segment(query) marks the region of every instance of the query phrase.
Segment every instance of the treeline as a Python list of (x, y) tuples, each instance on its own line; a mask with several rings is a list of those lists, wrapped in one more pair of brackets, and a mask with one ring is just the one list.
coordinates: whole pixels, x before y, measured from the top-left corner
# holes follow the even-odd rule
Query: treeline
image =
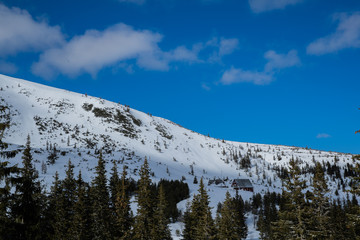
[[(46, 193), (38, 178), (38, 173), (34, 167), (30, 146), (29, 136), (22, 157), (22, 168), (15, 166), (9, 166), (9, 161), (0, 161), (0, 239), (119, 239), (172, 239), (168, 225), (172, 221), (176, 221), (181, 214), (175, 205), (180, 201), (189, 197), (189, 189), (186, 182), (162, 180), (157, 184), (152, 183), (150, 176), (150, 169), (146, 158), (139, 172), (140, 178), (138, 182), (127, 177), (127, 170), (124, 166), (121, 174), (118, 174), (116, 161), (111, 171), (109, 181), (106, 177), (105, 162), (100, 151), (98, 158), (98, 162), (92, 182), (88, 183), (83, 180), (80, 172), (75, 177), (74, 166), (69, 159), (67, 166), (64, 179), (60, 179), (58, 172), (54, 177), (50, 192)], [(130, 199), (134, 194), (138, 206), (136, 215), (131, 212)]]
[[(57, 172), (50, 188), (50, 192), (46, 193), (38, 178), (38, 173), (33, 164), (33, 159), (30, 146), (29, 136), (22, 157), (22, 168), (15, 166), (9, 166), (9, 161), (1, 161), (0, 170), (1, 187), (0, 192), (0, 239), (53, 239), (58, 240), (79, 239), (83, 240), (92, 239), (112, 240), (123, 239), (165, 240), (171, 238), (169, 223), (180, 220), (185, 223), (183, 232), (178, 231), (176, 234), (184, 239), (244, 239), (247, 235), (244, 202), (239, 194), (233, 198), (227, 192), (225, 201), (218, 206), (216, 219), (212, 217), (208, 194), (201, 177), (199, 185), (199, 193), (195, 194), (184, 215), (175, 207), (179, 201), (189, 198), (189, 189), (187, 183), (176, 180), (162, 180), (157, 184), (153, 184), (150, 178), (151, 172), (146, 157), (139, 173), (140, 177), (137, 182), (127, 177), (127, 170), (124, 165), (121, 175), (117, 172), (118, 166), (114, 160), (110, 175), (110, 179), (106, 179), (105, 161), (100, 150), (98, 157), (98, 163), (95, 169), (94, 179), (89, 183), (84, 181), (80, 172), (75, 176), (73, 163), (69, 160), (63, 180)], [(131, 212), (130, 199), (134, 195), (137, 203), (137, 214)]]
[[(353, 176), (351, 184), (352, 188), (349, 192), (353, 194), (351, 200), (348, 193), (346, 199), (337, 198), (337, 200), (331, 200), (329, 194), (329, 190), (325, 176), (325, 173), (332, 169), (337, 169), (316, 162), (312, 179), (312, 184), (308, 186), (305, 180), (301, 178), (301, 171), (298, 160), (291, 159), (289, 169), (283, 180), (283, 190), (282, 194), (266, 193), (263, 197), (259, 194), (254, 196), (252, 206), (253, 213), (258, 215), (257, 227), (260, 232), (261, 239), (315, 239), (322, 240), (335, 239), (337, 240), (360, 239), (360, 209), (356, 196), (360, 195), (359, 182), (360, 184), (360, 169), (359, 165), (347, 171)], [(304, 191), (309, 187), (313, 190), (310, 191)]]

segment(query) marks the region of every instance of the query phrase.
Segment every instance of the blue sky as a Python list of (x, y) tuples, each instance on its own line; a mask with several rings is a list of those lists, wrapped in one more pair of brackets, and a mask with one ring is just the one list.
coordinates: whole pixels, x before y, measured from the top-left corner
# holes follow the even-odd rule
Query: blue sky
[(360, 153), (360, 136), (353, 133), (360, 128), (360, 93), (360, 2), (355, 0), (158, 0), (91, 0), (85, 1), (11, 0), (0, 2), (0, 73), (56, 87), (100, 97), (125, 104), (144, 112), (169, 119), (189, 129), (221, 139), (248, 142), (288, 145), (343, 152)]

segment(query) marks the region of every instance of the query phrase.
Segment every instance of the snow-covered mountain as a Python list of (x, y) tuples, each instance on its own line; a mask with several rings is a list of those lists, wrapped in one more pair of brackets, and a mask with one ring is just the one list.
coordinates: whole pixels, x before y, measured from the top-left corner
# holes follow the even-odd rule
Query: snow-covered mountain
[[(253, 182), (255, 192), (275, 191), (281, 192), (281, 182), (279, 174), (292, 157), (299, 159), (303, 168), (313, 167), (315, 161), (332, 164), (336, 163), (340, 168), (340, 174), (344, 176), (345, 166), (353, 164), (352, 155), (347, 154), (284, 146), (225, 141), (208, 137), (184, 128), (168, 120), (140, 112), (127, 106), (84, 94), (75, 93), (38, 84), (23, 80), (0, 75), (0, 105), (6, 105), (10, 110), (11, 127), (5, 132), (4, 141), (10, 143), (10, 149), (21, 148), (25, 143), (27, 135), (30, 135), (35, 163), (45, 184), (50, 185), (57, 170), (62, 175), (69, 158), (75, 164), (75, 172), (81, 169), (84, 178), (89, 181), (92, 177), (97, 160), (96, 150), (103, 149), (104, 157), (108, 162), (107, 167), (109, 171), (112, 166), (111, 161), (116, 160), (121, 164), (128, 164), (130, 176), (135, 179), (145, 156), (149, 159), (154, 181), (164, 178), (169, 179), (183, 179), (189, 184), (191, 192), (195, 192), (198, 186), (193, 183), (194, 176), (202, 177), (206, 180), (220, 177), (225, 179), (248, 178)], [(229, 188), (218, 188), (214, 186), (208, 186), (212, 206), (216, 206), (218, 202), (224, 199), (226, 191), (234, 192)], [(336, 197), (335, 192), (339, 184), (338, 180), (327, 175), (332, 196)], [(57, 157), (54, 164), (47, 163), (54, 146), (57, 150)], [(9, 161), (16, 163), (21, 163), (21, 152)], [(245, 201), (253, 195), (249, 192), (241, 192)], [(248, 166), (244, 168), (245, 160), (247, 155), (249, 159)], [(303, 177), (309, 180), (310, 174), (304, 173)], [(343, 195), (345, 189), (339, 189), (339, 196)], [(184, 208), (186, 202), (181, 202), (178, 207)], [(256, 238), (256, 231), (252, 237), (250, 231), (249, 239)], [(345, 187), (350, 180), (345, 178)], [(5, 114), (0, 120), (4, 121)], [(228, 180), (225, 185), (230, 185)]]

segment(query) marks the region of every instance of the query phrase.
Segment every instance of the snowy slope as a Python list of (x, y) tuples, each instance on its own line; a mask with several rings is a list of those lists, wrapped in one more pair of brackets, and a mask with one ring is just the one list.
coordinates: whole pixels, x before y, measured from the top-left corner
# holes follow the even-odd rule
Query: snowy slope
[[(37, 167), (45, 184), (49, 185), (53, 181), (52, 177), (57, 170), (62, 175), (69, 158), (75, 165), (75, 171), (81, 170), (85, 180), (90, 180), (97, 161), (95, 153), (96, 149), (103, 149), (108, 171), (112, 166), (111, 161), (115, 160), (122, 164), (128, 165), (131, 177), (137, 179), (137, 172), (146, 156), (149, 160), (150, 166), (153, 172), (153, 180), (157, 181), (162, 178), (173, 179), (185, 178), (192, 192), (196, 192), (197, 185), (192, 184), (194, 176), (202, 177), (206, 180), (218, 177), (231, 179), (238, 178), (250, 178), (255, 187), (255, 192), (275, 191), (281, 192), (281, 183), (274, 169), (288, 166), (288, 162), (292, 157), (301, 159), (302, 166), (313, 166), (315, 161), (334, 163), (336, 157), (338, 166), (344, 167), (347, 163), (352, 164), (352, 155), (332, 152), (328, 152), (294, 147), (223, 141), (199, 134), (184, 128), (168, 120), (143, 113), (120, 104), (111, 102), (98, 98), (54, 88), (23, 80), (0, 75), (0, 103), (9, 107), (11, 118), (11, 127), (5, 134), (5, 141), (12, 144), (12, 148), (20, 147), (25, 144), (26, 136), (30, 135)], [(214, 186), (208, 186), (211, 199), (211, 205), (215, 207), (219, 201), (223, 201), (226, 191), (234, 192), (229, 188), (218, 188)], [(42, 162), (46, 162), (50, 153), (49, 146), (55, 146), (59, 153), (55, 164), (47, 164), (46, 174), (40, 171)], [(250, 169), (240, 169), (234, 158), (246, 155), (250, 154), (251, 164)], [(338, 183), (334, 180), (329, 179), (330, 188), (333, 196)], [(21, 153), (10, 160), (16, 163), (21, 163)], [(245, 200), (251, 198), (252, 193), (242, 191), (242, 195)], [(186, 201), (179, 203), (180, 208), (185, 209)], [(257, 239), (257, 233), (254, 232), (251, 239)], [(180, 224), (175, 224), (175, 228), (180, 228)], [(305, 180), (310, 177), (304, 174)]]

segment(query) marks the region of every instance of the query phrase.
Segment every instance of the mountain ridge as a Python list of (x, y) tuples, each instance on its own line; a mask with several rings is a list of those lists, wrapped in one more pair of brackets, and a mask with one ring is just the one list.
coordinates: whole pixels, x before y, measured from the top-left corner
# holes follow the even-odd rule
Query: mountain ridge
[[(263, 194), (267, 191), (280, 193), (282, 188), (281, 173), (286, 169), (291, 158), (299, 158), (300, 166), (304, 171), (302, 178), (310, 180), (311, 169), (317, 161), (326, 164), (339, 166), (340, 174), (345, 180), (345, 188), (339, 189), (340, 180), (327, 176), (332, 197), (345, 196), (349, 185), (349, 179), (345, 179), (345, 173), (348, 166), (353, 165), (352, 155), (341, 153), (278, 145), (235, 142), (216, 139), (194, 132), (166, 119), (141, 112), (124, 105), (108, 101), (103, 99), (46, 86), (28, 81), (0, 75), (0, 105), (5, 105), (9, 108), (11, 127), (5, 132), (4, 141), (9, 143), (11, 149), (21, 150), (29, 133), (36, 166), (40, 173), (40, 177), (45, 185), (50, 185), (56, 172), (63, 174), (67, 162), (70, 158), (75, 166), (75, 172), (81, 170), (84, 180), (91, 181), (96, 164), (98, 151), (102, 149), (109, 174), (112, 161), (127, 165), (132, 178), (137, 179), (139, 170), (144, 158), (148, 158), (154, 182), (163, 178), (177, 180), (181, 179), (189, 184), (191, 195), (197, 191), (197, 185), (192, 183), (194, 177), (203, 177), (205, 181), (215, 178), (231, 179), (240, 178), (249, 178), (254, 186), (254, 192)], [(230, 181), (225, 181), (228, 188), (220, 189), (215, 186), (208, 186), (209, 193), (214, 215), (218, 201), (223, 201), (227, 190), (234, 192), (230, 186)], [(21, 154), (17, 154), (9, 160), (14, 163), (21, 164)], [(242, 192), (243, 200), (249, 200), (253, 194), (249, 192)], [(184, 211), (187, 201), (179, 203), (178, 207)], [(55, 154), (55, 158), (50, 158), (51, 154)], [(0, 120), (6, 120), (4, 115)], [(255, 236), (257, 230), (253, 229)], [(42, 169), (46, 166), (46, 172)], [(338, 190), (338, 195), (334, 194)]]

